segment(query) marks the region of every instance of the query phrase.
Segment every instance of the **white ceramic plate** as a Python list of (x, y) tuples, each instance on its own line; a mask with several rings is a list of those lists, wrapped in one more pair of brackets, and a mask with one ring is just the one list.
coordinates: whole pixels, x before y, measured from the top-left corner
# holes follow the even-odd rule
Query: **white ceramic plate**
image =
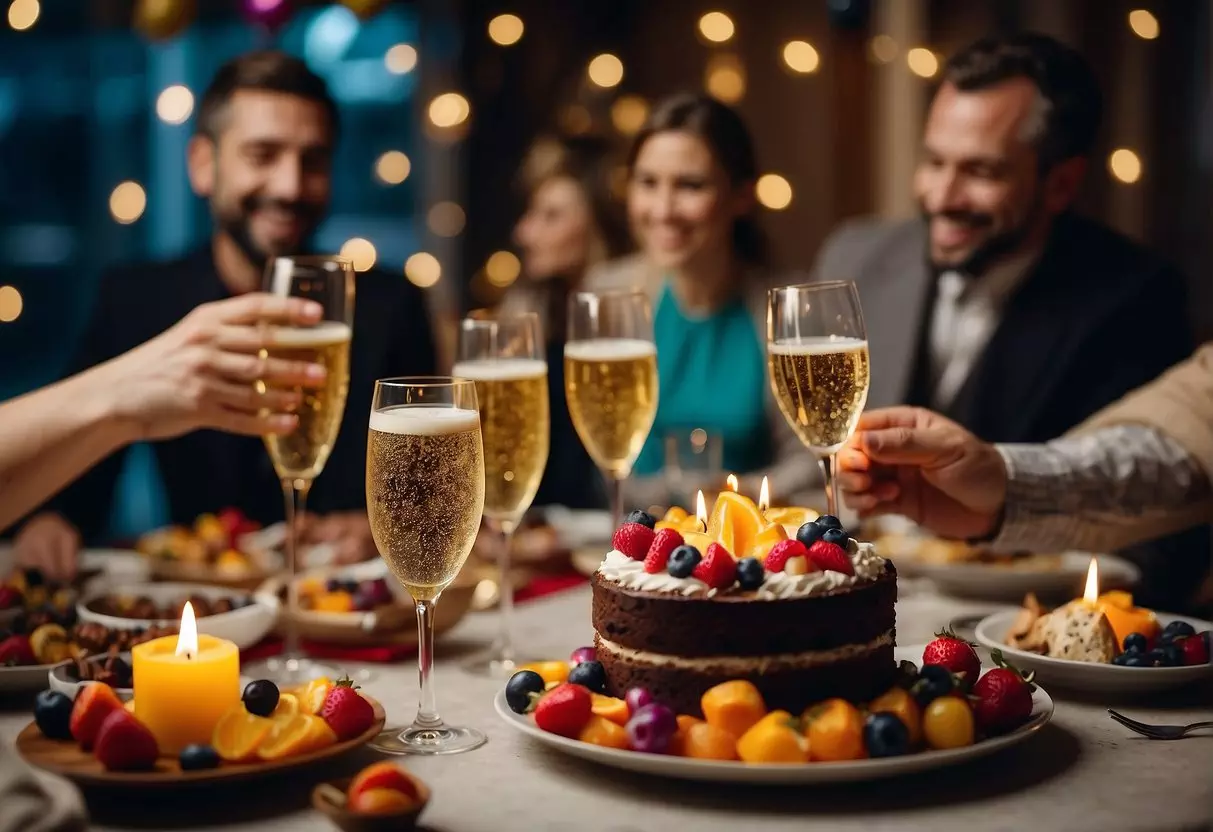
[[(1081, 595), (1092, 555), (1084, 552), (1065, 552), (1060, 555), (1060, 563), (1054, 568), (1036, 568), (980, 563), (931, 564), (916, 562), (910, 557), (894, 558), (899, 574), (905, 573), (907, 577), (922, 577), (931, 579), (941, 591), (969, 597), (1018, 602), (1029, 592), (1045, 597), (1073, 598)], [(1133, 563), (1114, 555), (1100, 553), (1097, 557), (1101, 590), (1132, 587), (1140, 579), (1140, 571)]]
[(34, 666), (0, 667), (0, 693), (10, 693), (34, 691), (45, 689), (47, 685), (48, 673), (61, 665), (32, 665)]
[[(74, 700), (81, 686), (87, 683), (70, 678), (67, 673), (70, 663), (65, 663), (55, 666), (48, 672), (48, 688), (63, 693)], [(133, 688), (113, 688), (119, 699), (125, 702), (133, 698)], [(103, 662), (108, 659), (108, 655), (99, 655), (88, 658), (87, 662), (96, 663)], [(127, 652), (118, 654), (129, 665), (131, 661), (131, 654)]]
[[(1024, 671), (1035, 671), (1037, 679), (1055, 686), (1104, 694), (1112, 696), (1160, 691), (1203, 680), (1213, 679), (1213, 664), (1183, 667), (1138, 668), (1053, 658), (1014, 648), (1003, 643), (1007, 632), (1019, 614), (1018, 608), (989, 615), (976, 626), (976, 638), (986, 649), (1000, 649), (1010, 662)], [(1187, 621), (1199, 632), (1213, 629), (1213, 623), (1192, 618), (1158, 613), (1157, 618), (1164, 627), (1173, 620)]]
[[(516, 714), (506, 704), (504, 688), (495, 697), (495, 707), (498, 713), (511, 727), (556, 750), (614, 768), (680, 779), (755, 784), (812, 784), (877, 780), (945, 767), (984, 756), (1024, 741), (1050, 721), (1054, 710), (1053, 701), (1041, 686), (1037, 686), (1033, 696), (1033, 708), (1030, 720), (1011, 733), (958, 749), (923, 752), (897, 757), (834, 763), (816, 762), (805, 764), (748, 764), (739, 762), (700, 760), (606, 748), (563, 737), (539, 729), (528, 716)], [(899, 660), (919, 661), (924, 645), (897, 648), (895, 656)]]
[[(158, 605), (165, 605), (191, 595), (198, 595), (213, 600), (232, 597), (240, 593), (214, 585), (181, 583), (147, 583), (114, 586), (102, 592), (94, 592), (82, 597), (76, 607), (80, 622), (94, 622), (113, 629), (141, 629), (155, 624), (176, 625), (177, 621), (150, 621), (105, 615), (88, 609), (87, 604), (102, 594), (111, 593), (149, 597)], [(197, 618), (198, 632), (233, 641), (241, 650), (257, 643), (273, 628), (278, 616), (279, 604), (275, 597), (259, 593), (254, 595), (252, 604), (229, 612)]]

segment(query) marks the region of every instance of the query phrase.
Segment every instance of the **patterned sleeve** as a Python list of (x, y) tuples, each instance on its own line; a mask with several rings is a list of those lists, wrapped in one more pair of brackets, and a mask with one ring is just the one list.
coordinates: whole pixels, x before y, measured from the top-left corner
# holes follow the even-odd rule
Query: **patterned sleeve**
[(1122, 547), (1125, 541), (1152, 537), (1148, 529), (1175, 514), (1208, 509), (1211, 493), (1210, 480), (1195, 458), (1174, 440), (1155, 429), (1139, 425), (1120, 425), (1044, 444), (996, 445), (1008, 471), (1008, 487), (1003, 522), (997, 537), (987, 545), (997, 551), (1047, 551), (1068, 548), (1107, 552)]

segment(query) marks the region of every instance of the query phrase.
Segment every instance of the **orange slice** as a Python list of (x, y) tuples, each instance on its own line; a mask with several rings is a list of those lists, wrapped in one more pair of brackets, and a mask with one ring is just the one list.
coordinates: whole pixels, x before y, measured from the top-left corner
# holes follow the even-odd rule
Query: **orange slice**
[(772, 507), (766, 511), (764, 516), (767, 523), (776, 524), (797, 529), (805, 523), (817, 520), (820, 515), (817, 511), (806, 507)]
[(675, 524), (679, 523), (687, 518), (688, 514), (686, 510), (678, 506), (671, 506), (661, 520), (664, 522)]
[(297, 714), (284, 720), (275, 722), (273, 729), (265, 736), (256, 750), (257, 756), (263, 760), (273, 760), (304, 754), (336, 743), (337, 736), (322, 718), (309, 714)]
[(709, 517), (707, 534), (712, 538), (719, 541), (736, 557), (739, 553), (746, 552), (765, 523), (755, 503), (746, 496), (730, 491), (724, 491), (719, 494)]
[(273, 720), (248, 713), (241, 703), (228, 710), (215, 726), (211, 743), (222, 759), (231, 762), (243, 762), (255, 758), (259, 747), (276, 724)]
[(708, 547), (715, 539), (706, 533), (696, 532), (684, 532), (683, 536), (685, 544), (693, 546), (699, 551), (701, 555), (705, 555)]
[(773, 547), (780, 542), (789, 539), (785, 526), (777, 523), (763, 527), (755, 537), (748, 550), (738, 555), (752, 557), (763, 560)]
[(296, 695), (288, 692), (280, 693), (279, 702), (269, 717), (275, 720), (289, 718), (299, 713), (300, 709), (300, 702)]
[(308, 682), (296, 695), (300, 711), (311, 714), (318, 714), (323, 706), (324, 702), (333, 686), (332, 680), (326, 677), (319, 677)]

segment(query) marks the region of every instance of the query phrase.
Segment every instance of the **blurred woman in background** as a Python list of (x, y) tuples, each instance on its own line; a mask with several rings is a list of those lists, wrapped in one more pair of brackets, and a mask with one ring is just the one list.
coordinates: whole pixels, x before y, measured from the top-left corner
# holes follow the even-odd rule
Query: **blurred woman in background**
[(521, 167), (520, 182), (528, 206), (515, 227), (514, 237), (522, 264), (521, 277), (506, 293), (498, 310), (502, 315), (532, 311), (539, 315), (547, 343), (551, 424), (551, 445), (548, 464), (535, 501), (536, 506), (558, 504), (573, 508), (600, 508), (606, 505), (605, 493), (593, 464), (573, 429), (564, 395), (563, 360), (568, 295), (581, 286), (588, 269), (626, 252), (629, 242), (623, 203), (612, 196), (611, 177), (617, 161), (610, 141), (594, 136), (540, 138), (532, 147)]
[[(586, 286), (596, 289), (641, 287), (650, 294), (653, 305), (660, 391), (657, 418), (625, 489), (625, 506), (643, 507), (693, 499), (694, 490), (719, 491), (726, 471), (739, 475), (742, 492), (756, 499), (762, 476), (769, 476), (773, 498), (789, 501), (802, 497), (813, 481), (813, 465), (782, 416), (769, 390), (765, 355), (767, 290), (770, 286), (798, 282), (790, 276), (776, 277), (768, 269), (765, 239), (755, 217), (757, 164), (751, 136), (739, 115), (723, 103), (702, 94), (682, 94), (659, 103), (636, 136), (628, 158), (627, 206), (630, 229), (641, 253), (592, 272)], [(722, 446), (722, 470), (690, 470), (680, 477), (680, 493), (670, 495), (670, 481), (661, 475), (666, 465), (666, 438), (687, 437), (698, 427)]]

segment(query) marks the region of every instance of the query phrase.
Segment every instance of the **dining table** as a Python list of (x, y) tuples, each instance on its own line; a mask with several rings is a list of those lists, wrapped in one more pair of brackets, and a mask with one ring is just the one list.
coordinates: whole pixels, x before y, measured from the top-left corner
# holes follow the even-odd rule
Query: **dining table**
[[(608, 832), (668, 828), (695, 832), (822, 829), (839, 830), (929, 830), (939, 832), (984, 830), (1077, 831), (1209, 829), (1213, 820), (1213, 731), (1170, 742), (1145, 739), (1114, 722), (1106, 711), (1110, 704), (1140, 721), (1179, 724), (1212, 718), (1208, 684), (1115, 704), (1096, 696), (1049, 690), (1056, 704), (1052, 722), (1022, 743), (973, 762), (892, 779), (813, 786), (750, 786), (682, 781), (622, 771), (567, 756), (517, 732), (495, 712), (493, 702), (504, 681), (464, 673), (459, 661), (492, 641), (498, 621), (490, 611), (470, 614), (438, 642), (435, 675), (440, 712), (450, 723), (472, 725), (488, 734), (488, 743), (474, 752), (445, 757), (400, 758), (434, 793), (421, 819), (421, 828), (449, 832), (502, 830)], [(318, 782), (348, 776), (381, 757), (367, 748), (339, 760), (254, 781), (172, 789), (86, 790), (92, 829), (110, 832), (157, 829), (304, 832), (335, 829), (330, 820), (310, 806), (311, 791)], [(517, 606), (514, 624), (518, 649), (534, 657), (566, 658), (573, 648), (592, 643), (589, 586), (585, 583)], [(922, 645), (952, 621), (996, 608), (992, 604), (943, 596), (924, 580), (900, 581), (896, 634), (898, 645)], [(391, 726), (410, 722), (417, 705), (418, 675), (415, 660), (345, 668), (358, 676), (363, 690), (383, 703)], [(30, 719), (29, 700), (0, 699), (0, 740), (10, 745)]]

